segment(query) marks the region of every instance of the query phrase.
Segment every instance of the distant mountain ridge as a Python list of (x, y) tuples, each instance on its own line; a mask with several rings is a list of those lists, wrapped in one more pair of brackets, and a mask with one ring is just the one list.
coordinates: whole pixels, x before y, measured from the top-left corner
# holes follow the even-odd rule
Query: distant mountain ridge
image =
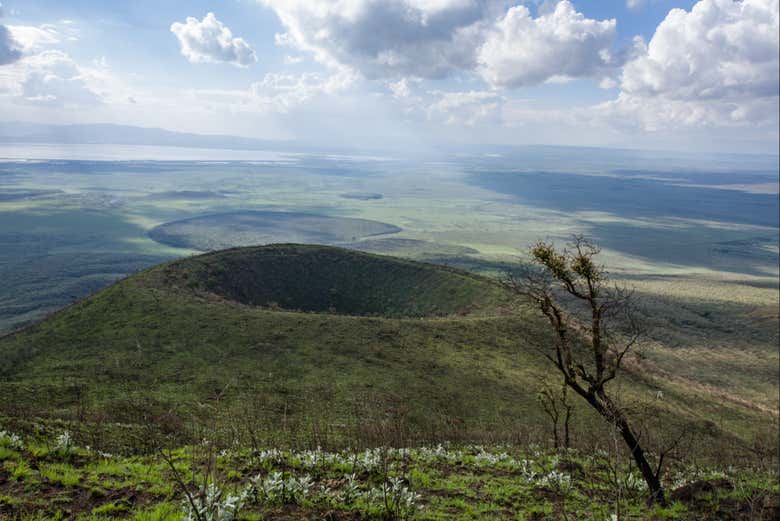
[[(346, 138), (328, 143), (315, 143), (304, 139), (284, 140), (263, 139), (223, 134), (203, 134), (173, 131), (160, 128), (105, 123), (93, 124), (47, 124), (0, 121), (0, 144), (119, 145), (140, 145), (214, 149), (257, 150), (298, 153), (351, 155), (391, 155), (398, 158), (450, 161), (455, 157), (462, 161), (467, 159), (478, 162), (500, 158), (522, 160), (527, 168), (531, 168), (527, 161), (532, 158), (542, 161), (536, 168), (555, 169), (554, 162), (562, 157), (569, 158), (573, 153), (582, 159), (598, 160), (606, 155), (631, 160), (655, 157), (658, 151), (626, 148), (571, 146), (536, 144), (474, 144), (431, 140), (421, 146), (419, 142), (400, 145), (388, 141), (376, 140), (368, 144), (360, 145)], [(772, 160), (771, 171), (776, 170), (777, 155), (721, 153), (716, 156), (731, 159), (759, 158)], [(690, 153), (666, 150), (665, 155), (691, 159), (699, 156)]]
[(112, 124), (86, 124), (54, 125), (14, 122), (2, 122), (0, 126), (0, 142), (11, 143), (101, 144), (172, 146), (202, 148), (271, 149), (296, 149), (311, 148), (289, 141), (274, 141), (228, 135), (210, 135), (178, 132), (165, 129)]

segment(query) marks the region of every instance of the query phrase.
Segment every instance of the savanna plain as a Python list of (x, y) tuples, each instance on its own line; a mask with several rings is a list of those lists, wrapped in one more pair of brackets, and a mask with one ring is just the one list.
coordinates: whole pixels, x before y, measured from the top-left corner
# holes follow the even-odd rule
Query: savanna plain
[[(780, 510), (778, 479), (778, 157), (725, 155), (708, 156), (562, 147), (534, 147), (481, 151), (416, 159), (259, 152), (239, 161), (220, 150), (220, 160), (140, 159), (128, 149), (90, 160), (54, 159), (42, 146), (0, 164), (0, 519), (42, 520), (469, 519), (718, 520), (776, 519)], [(579, 234), (597, 244), (610, 282), (633, 289), (643, 333), (609, 386), (657, 468), (668, 500), (654, 503), (619, 434), (579, 397), (562, 389), (560, 373), (543, 354), (556, 341), (544, 316), (501, 282), (527, 268), (530, 246), (541, 240), (562, 246)]]

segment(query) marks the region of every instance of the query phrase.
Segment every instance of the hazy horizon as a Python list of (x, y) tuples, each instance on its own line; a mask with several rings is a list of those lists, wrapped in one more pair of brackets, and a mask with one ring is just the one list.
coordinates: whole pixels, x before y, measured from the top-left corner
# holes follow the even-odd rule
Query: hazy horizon
[(713, 166), (713, 160), (739, 157), (772, 162), (761, 167), (780, 171), (780, 151), (753, 152), (749, 151), (692, 151), (670, 148), (642, 148), (625, 146), (544, 144), (499, 144), (495, 143), (473, 144), (452, 142), (413, 148), (388, 144), (371, 146), (348, 144), (333, 145), (293, 140), (266, 140), (237, 135), (179, 132), (159, 127), (141, 127), (108, 123), (52, 125), (0, 121), (0, 160), (52, 160), (56, 159), (129, 161), (134, 160), (164, 160), (236, 161), (276, 159), (280, 155), (330, 155), (343, 157), (355, 155), (365, 158), (373, 155), (378, 159), (407, 160), (445, 160), (449, 157), (477, 156), (494, 157), (511, 156), (534, 150), (579, 150), (594, 154), (627, 154), (639, 157), (663, 154), (672, 158), (687, 158)]

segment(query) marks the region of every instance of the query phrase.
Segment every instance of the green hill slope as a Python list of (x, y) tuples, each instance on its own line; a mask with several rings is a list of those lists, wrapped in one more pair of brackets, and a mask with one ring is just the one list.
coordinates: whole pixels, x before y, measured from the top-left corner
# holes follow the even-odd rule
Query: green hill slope
[[(533, 313), (521, 309), (508, 315), (509, 296), (491, 280), (443, 267), (328, 247), (291, 245), (275, 245), (222, 251), (165, 264), (132, 276), (28, 329), (0, 339), (0, 413), (6, 417), (59, 419), (106, 427), (118, 423), (131, 430), (143, 424), (172, 432), (184, 429), (193, 417), (215, 422), (225, 429), (253, 431), (268, 439), (331, 438), (356, 443), (451, 439), (472, 440), (537, 439), (549, 428), (536, 401), (539, 378), (550, 371), (537, 349), (546, 342), (546, 328)], [(715, 396), (686, 394), (681, 388), (667, 387), (665, 400), (651, 405), (655, 415), (706, 427), (716, 438), (749, 437), (758, 412), (719, 402)], [(658, 383), (648, 383), (641, 374), (628, 374), (617, 383), (625, 401), (646, 400), (658, 390)], [(602, 423), (578, 403), (574, 428), (575, 436), (597, 436)]]

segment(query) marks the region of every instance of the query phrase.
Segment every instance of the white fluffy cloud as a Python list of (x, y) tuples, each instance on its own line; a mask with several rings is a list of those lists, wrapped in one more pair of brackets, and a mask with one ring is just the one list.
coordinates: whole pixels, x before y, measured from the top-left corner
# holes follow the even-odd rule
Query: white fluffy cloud
[(55, 50), (48, 50), (26, 59), (24, 65), (27, 71), (20, 84), (16, 99), (20, 103), (35, 105), (65, 108), (84, 107), (99, 105), (102, 101), (102, 97), (89, 86), (84, 71), (65, 53)]
[(395, 78), (413, 77), (439, 79), (455, 72), (479, 72), (491, 85), (513, 87), (544, 82), (552, 78), (598, 76), (621, 65), (610, 50), (615, 34), (615, 20), (591, 20), (579, 13), (568, 0), (564, 0), (535, 19), (524, 5), (508, 8), (511, 3), (497, 0), (260, 0), (276, 12), (287, 32), (277, 37), (277, 42), (311, 52), (323, 63), (353, 68), (369, 78)]
[(485, 6), (491, 2), (468, 0), (260, 0), (275, 11), (287, 31), (277, 39), (278, 43), (288, 44), (312, 53), (322, 62), (331, 65), (349, 66), (370, 78), (390, 78), (408, 76), (439, 78), (459, 69), (470, 69), (475, 65), (474, 52), (480, 41), (480, 27), (488, 12), (492, 12), (493, 7)]
[(227, 63), (243, 67), (249, 66), (257, 61), (255, 52), (243, 38), (233, 37), (231, 30), (218, 20), (213, 13), (209, 13), (201, 20), (189, 16), (184, 23), (176, 22), (171, 25), (170, 30), (179, 40), (182, 55), (190, 62)]
[(568, 0), (563, 0), (549, 13), (533, 18), (527, 7), (521, 5), (511, 8), (488, 32), (478, 56), (479, 70), (484, 79), (494, 86), (515, 87), (536, 84), (562, 77), (574, 78), (603, 76), (618, 64), (610, 51), (615, 35), (616, 23), (614, 19), (599, 21), (587, 18), (576, 10)]
[(620, 93), (617, 99), (591, 108), (587, 111), (592, 119), (596, 118), (613, 127), (628, 130), (635, 128), (650, 131), (662, 131), (671, 129), (688, 127), (711, 128), (729, 126), (742, 126), (747, 125), (777, 127), (778, 121), (778, 97), (766, 97), (747, 99), (736, 101), (726, 100), (688, 101), (676, 100), (660, 96), (652, 97), (635, 96)]
[(644, 54), (626, 65), (621, 86), (626, 93), (645, 95), (662, 95), (677, 99), (705, 99), (747, 95), (754, 96), (776, 95), (778, 91), (778, 0), (701, 0), (688, 12), (681, 9), (673, 9), (657, 28)]
[(84, 66), (76, 62), (65, 52), (57, 48), (61, 43), (79, 41), (79, 25), (71, 20), (60, 20), (54, 23), (47, 23), (35, 26), (29, 25), (9, 25), (7, 29), (12, 37), (17, 51), (15, 61), (0, 68), (0, 103), (2, 110), (20, 111), (25, 114), (48, 115), (53, 118), (64, 112), (84, 113), (83, 109), (101, 107), (111, 100), (112, 96), (122, 94), (122, 86), (110, 75), (105, 59), (96, 60), (90, 65)]
[(689, 12), (674, 8), (656, 29), (655, 33), (640, 55), (625, 65), (622, 76), (620, 98), (606, 107), (612, 110), (637, 113), (646, 127), (662, 127), (665, 122), (699, 125), (777, 122), (778, 117), (779, 59), (780, 46), (778, 35), (780, 28), (778, 13), (778, 0), (700, 0)]

